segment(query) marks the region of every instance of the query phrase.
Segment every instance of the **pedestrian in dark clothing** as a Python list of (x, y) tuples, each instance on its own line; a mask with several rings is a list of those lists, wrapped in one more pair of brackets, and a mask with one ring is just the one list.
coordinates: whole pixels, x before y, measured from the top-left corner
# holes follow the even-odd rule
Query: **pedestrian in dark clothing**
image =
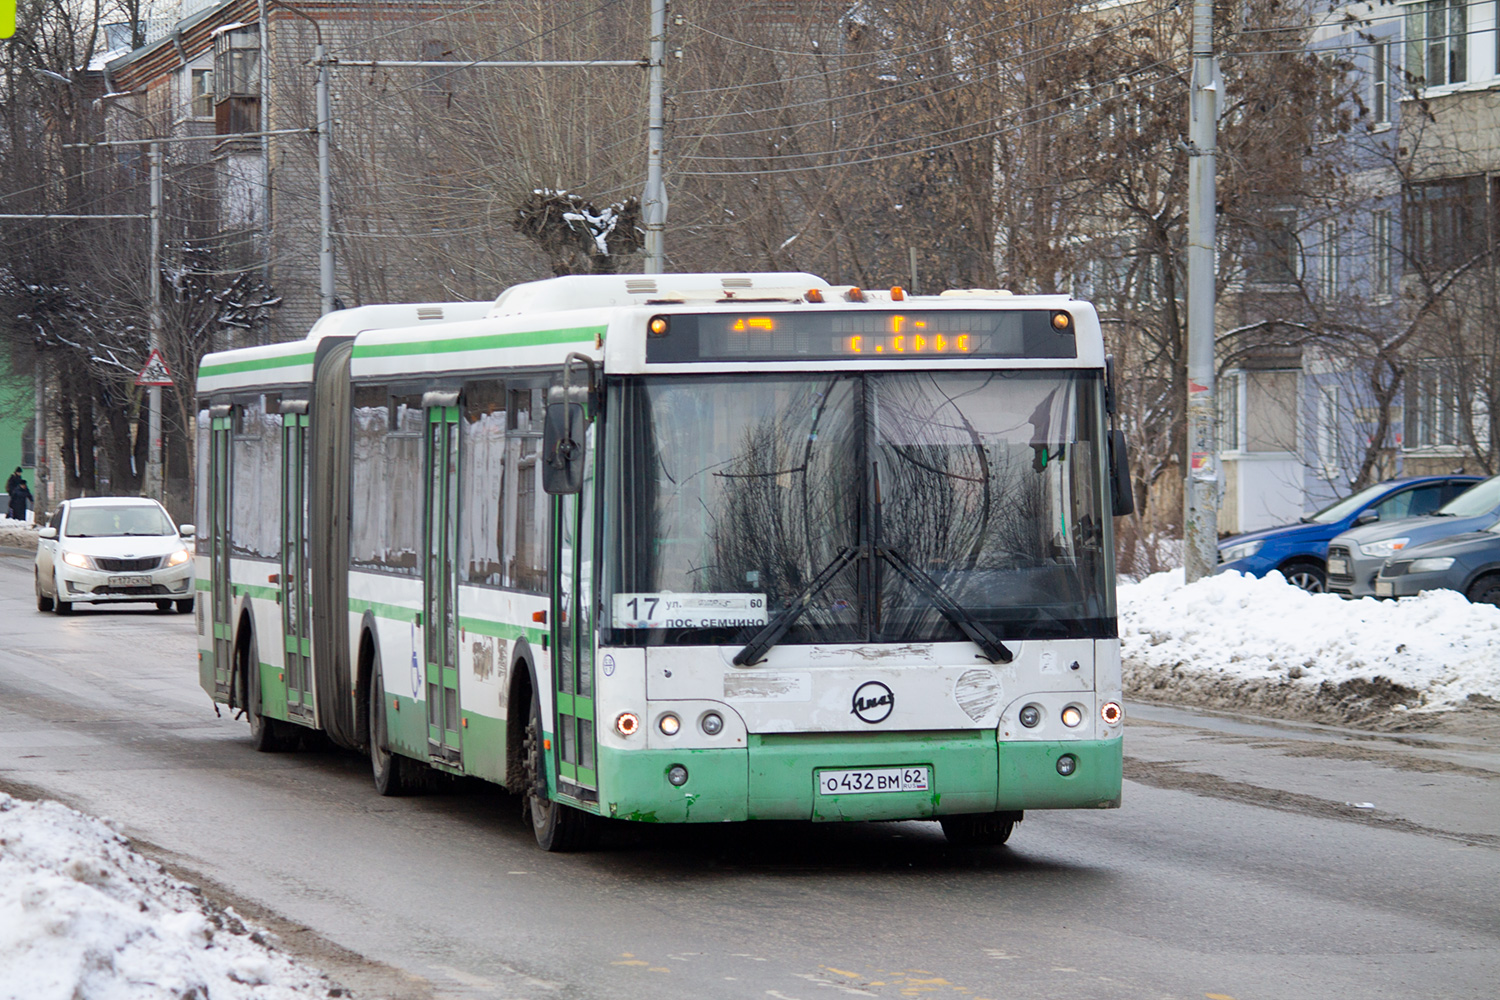
[(8, 479), (6, 484), (5, 491), (7, 495), (15, 488), (18, 483), (24, 482), (22, 471), (22, 467), (18, 466)]
[(13, 484), (8, 492), (9, 498), (9, 518), (24, 522), (28, 507), (34, 498), (24, 479), (16, 476)]

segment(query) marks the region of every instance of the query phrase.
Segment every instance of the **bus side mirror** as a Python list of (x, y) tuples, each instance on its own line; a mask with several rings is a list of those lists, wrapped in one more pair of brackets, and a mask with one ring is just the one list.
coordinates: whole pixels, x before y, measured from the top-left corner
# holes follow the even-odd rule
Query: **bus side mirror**
[(1109, 435), (1109, 467), (1111, 482), (1112, 512), (1114, 516), (1125, 516), (1133, 513), (1135, 509), (1128, 457), (1128, 448), (1123, 430), (1110, 430)]
[(543, 449), (543, 488), (549, 494), (559, 495), (578, 494), (582, 491), (585, 453), (584, 439), (586, 426), (583, 407), (580, 403), (550, 402), (546, 409)]

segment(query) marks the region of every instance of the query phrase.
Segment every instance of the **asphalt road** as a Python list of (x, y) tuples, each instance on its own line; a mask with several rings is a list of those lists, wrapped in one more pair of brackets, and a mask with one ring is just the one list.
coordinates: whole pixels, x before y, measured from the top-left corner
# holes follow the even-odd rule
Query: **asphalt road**
[(145, 849), (276, 928), (288, 945), (367, 997), (666, 998), (1077, 998), (1268, 998), (1495, 998), (1500, 986), (1500, 747), (1479, 738), (1420, 739), (1251, 722), (1135, 705), (1128, 719), (1125, 807), (1114, 811), (1028, 814), (1006, 849), (954, 850), (933, 823), (660, 828), (621, 825), (591, 854), (549, 855), (536, 850), (515, 799), (483, 786), (400, 800), (375, 795), (363, 759), (325, 747), (269, 756), (250, 750), (245, 722), (219, 717), (197, 685), (190, 618), (130, 605), (60, 617), (35, 611), (29, 558), (0, 554), (0, 789), (55, 798), (115, 821)]

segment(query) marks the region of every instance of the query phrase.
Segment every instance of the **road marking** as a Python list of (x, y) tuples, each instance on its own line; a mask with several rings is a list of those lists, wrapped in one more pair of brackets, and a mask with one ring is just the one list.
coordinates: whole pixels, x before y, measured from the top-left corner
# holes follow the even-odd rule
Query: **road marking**
[(1225, 994), (1209, 993), (1204, 996), (1209, 1000), (1234, 1000), (1234, 998)]

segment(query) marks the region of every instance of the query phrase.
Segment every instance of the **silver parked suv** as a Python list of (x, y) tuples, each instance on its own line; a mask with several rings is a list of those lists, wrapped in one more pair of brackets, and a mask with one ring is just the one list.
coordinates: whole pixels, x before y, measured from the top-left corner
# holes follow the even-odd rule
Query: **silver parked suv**
[(1353, 528), (1330, 540), (1327, 561), (1327, 590), (1347, 597), (1376, 596), (1375, 579), (1386, 559), (1412, 546), (1460, 533), (1483, 531), (1500, 522), (1500, 475), (1475, 485), (1428, 516), (1412, 517), (1395, 521), (1382, 521)]

